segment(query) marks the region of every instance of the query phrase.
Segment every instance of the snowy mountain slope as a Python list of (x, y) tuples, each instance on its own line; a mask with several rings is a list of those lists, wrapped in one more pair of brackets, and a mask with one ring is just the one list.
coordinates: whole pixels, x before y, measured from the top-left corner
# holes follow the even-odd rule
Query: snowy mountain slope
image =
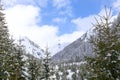
[(20, 43), (18, 42), (20, 39), (21, 43), (22, 47), (23, 46), (27, 53), (32, 55), (37, 58), (39, 58), (43, 57), (44, 53), (43, 54), (43, 49), (41, 49), (39, 45), (30, 40), (30, 39), (26, 37), (22, 37), (16, 41), (16, 43)]
[(70, 62), (72, 62), (77, 61), (75, 62), (79, 61), (83, 61), (84, 60), (84, 56), (94, 56), (90, 53), (92, 53), (92, 45), (91, 44), (87, 42), (87, 38), (89, 35), (90, 34), (86, 33), (78, 39), (67, 46), (61, 51), (55, 54), (52, 58), (52, 62), (55, 63)]

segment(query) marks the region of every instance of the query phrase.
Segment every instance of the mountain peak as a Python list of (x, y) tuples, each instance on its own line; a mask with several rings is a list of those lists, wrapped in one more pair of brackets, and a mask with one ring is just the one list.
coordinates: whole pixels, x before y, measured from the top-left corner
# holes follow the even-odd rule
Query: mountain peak
[(44, 56), (44, 52), (43, 54), (44, 51), (40, 46), (31, 40), (27, 37), (21, 36), (23, 37), (21, 37), (15, 41), (18, 41), (16, 43), (20, 43), (18, 42), (20, 40), (21, 41), (21, 45), (23, 45), (25, 50), (26, 50), (27, 53), (32, 55), (37, 58), (40, 58)]

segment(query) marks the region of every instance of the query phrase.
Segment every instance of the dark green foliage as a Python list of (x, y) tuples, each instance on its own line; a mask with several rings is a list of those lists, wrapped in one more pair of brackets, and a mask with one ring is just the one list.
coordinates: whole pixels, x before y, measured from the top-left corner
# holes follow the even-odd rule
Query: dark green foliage
[(23, 61), (23, 54), (25, 53), (24, 50), (23, 50), (21, 45), (19, 45), (15, 44), (10, 47), (12, 47), (11, 51), (12, 49), (12, 52), (8, 54), (10, 55), (6, 57), (8, 58), (4, 60), (8, 61), (5, 63), (6, 64), (4, 65), (9, 67), (5, 67), (5, 69), (7, 73), (9, 76), (7, 76), (8, 79), (13, 80), (13, 79), (16, 80), (20, 80), (22, 77), (22, 79), (25, 78), (24, 71), (25, 71), (24, 67), (25, 61)]
[(99, 22), (96, 18), (97, 24), (95, 26), (94, 33), (95, 31), (95, 35), (91, 35), (90, 39), (90, 43), (93, 44), (94, 48), (93, 46), (93, 52), (95, 55), (95, 57), (93, 58), (88, 58), (86, 59), (88, 64), (88, 68), (90, 72), (93, 75), (89, 77), (89, 80), (113, 80), (120, 79), (120, 58), (119, 60), (120, 54), (120, 40), (119, 42), (120, 36), (119, 32), (120, 27), (120, 23), (116, 24), (113, 27), (113, 24), (111, 24), (110, 19), (111, 17), (109, 12), (108, 14), (106, 10), (106, 16), (101, 17), (100, 15), (100, 20)]
[(28, 79), (31, 80), (35, 80), (39, 79), (39, 78), (41, 75), (41, 60), (34, 57), (35, 56), (29, 55), (28, 58), (27, 63), (28, 61), (28, 72), (27, 70), (28, 75)]
[(56, 79), (59, 80), (60, 80), (60, 76), (59, 73), (54, 74), (56, 75)]
[(26, 53), (24, 49), (22, 48), (24, 48), (21, 43), (21, 40), (19, 40), (19, 45), (15, 44), (17, 45), (14, 45), (14, 51), (12, 57), (11, 55), (12, 60), (10, 61), (12, 61), (11, 70), (10, 72), (9, 70), (10, 74), (9, 73), (10, 77), (11, 79), (11, 77), (16, 79), (17, 80), (21, 80), (19, 79), (25, 80), (26, 75), (23, 73), (27, 70), (25, 70), (25, 65), (24, 54)]
[(62, 77), (61, 75), (62, 80), (67, 80), (67, 77), (66, 72), (63, 72)]
[(75, 73), (72, 75), (72, 80), (77, 80), (77, 77)]
[(44, 76), (45, 80), (49, 80), (50, 74), (51, 76), (50, 71), (50, 54), (48, 50), (48, 48), (46, 48), (45, 53), (45, 58), (43, 60), (43, 78)]
[(13, 45), (13, 41), (14, 40), (10, 39), (8, 31), (8, 29), (5, 23), (4, 14), (2, 13), (3, 9), (2, 10), (2, 6), (0, 3), (0, 79), (7, 79), (9, 72), (8, 74), (9, 67), (8, 63), (10, 62), (10, 58), (12, 55)]
[(76, 67), (77, 69), (76, 65), (72, 65), (71, 71), (74, 72), (76, 72)]
[(84, 63), (80, 65), (78, 73), (79, 80), (85, 80), (88, 76), (89, 78), (89, 74), (86, 68), (86, 63)]
[(22, 71), (25, 71), (23, 67), (24, 67), (25, 62), (23, 60), (23, 54), (25, 53), (22, 46), (19, 44), (20, 45), (15, 44), (12, 38), (10, 38), (10, 36), (8, 32), (8, 29), (5, 23), (4, 14), (2, 13), (3, 9), (2, 10), (2, 6), (0, 3), (0, 80), (2, 79), (3, 80), (3, 79), (7, 80), (5, 79), (14, 80), (25, 80), (24, 72)]

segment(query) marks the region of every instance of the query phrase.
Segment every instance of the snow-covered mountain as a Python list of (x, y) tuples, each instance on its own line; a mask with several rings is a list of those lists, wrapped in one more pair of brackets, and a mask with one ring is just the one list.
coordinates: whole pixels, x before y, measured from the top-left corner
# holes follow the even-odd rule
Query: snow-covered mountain
[[(90, 43), (88, 43), (86, 39), (88, 35), (86, 32), (83, 36), (78, 39), (67, 46), (62, 50), (54, 55), (53, 54), (52, 61), (52, 62), (56, 63), (63, 62), (71, 62), (84, 60), (84, 56), (88, 55), (91, 56), (92, 49)], [(23, 45), (25, 50), (26, 50), (27, 53), (32, 55), (37, 58), (40, 58), (44, 56), (44, 50), (37, 44), (28, 38), (26, 37), (21, 37), (17, 40), (16, 41), (18, 44), (19, 42), (18, 43), (19, 39), (21, 41), (21, 45)]]
[(82, 34), (84, 35), (82, 36), (78, 39), (67, 46), (62, 50), (54, 55), (52, 58), (52, 62), (55, 63), (60, 63), (69, 62), (73, 62), (76, 61), (74, 62), (80, 61), (84, 61), (84, 56), (93, 56), (92, 53), (92, 46), (89, 42), (88, 44), (87, 37), (90, 35), (88, 33), (84, 33), (86, 34)]
[[(86, 33), (78, 39), (67, 46), (62, 50), (54, 55), (53, 54), (52, 61), (53, 63), (70, 62), (82, 61), (84, 60), (84, 56), (91, 56), (92, 48), (90, 47), (92, 47), (90, 43), (87, 42), (86, 38), (88, 37), (88, 33)], [(16, 41), (18, 44), (19, 42), (18, 43), (19, 39), (21, 41), (21, 45), (23, 45), (25, 50), (26, 50), (27, 53), (32, 55), (37, 58), (45, 57), (44, 56), (44, 50), (37, 44), (28, 38), (26, 37), (21, 37), (17, 40)]]
[(20, 39), (16, 40), (16, 43), (20, 43), (18, 41), (20, 40), (21, 41), (21, 45), (22, 45), (27, 53), (28, 54), (30, 54), (37, 58), (40, 58), (44, 56), (43, 49), (37, 44), (28, 38), (26, 37), (20, 37)]

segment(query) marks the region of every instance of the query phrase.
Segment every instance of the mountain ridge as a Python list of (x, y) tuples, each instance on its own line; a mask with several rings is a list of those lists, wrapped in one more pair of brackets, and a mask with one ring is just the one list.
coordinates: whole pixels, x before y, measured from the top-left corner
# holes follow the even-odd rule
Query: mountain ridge
[(52, 58), (52, 62), (54, 63), (58, 63), (71, 62), (84, 61), (84, 56), (93, 56), (92, 53), (92, 46), (87, 40), (88, 35), (89, 37), (89, 33), (87, 32), (84, 34), (79, 38), (73, 42), (71, 43), (62, 50), (54, 55)]
[(44, 55), (43, 51), (44, 53), (44, 51), (40, 46), (31, 40), (27, 37), (22, 36), (22, 37), (19, 38), (21, 39), (17, 39), (16, 39), (15, 43), (17, 43), (18, 45), (19, 41), (20, 40), (21, 42), (22, 47), (23, 45), (23, 49), (25, 49), (26, 53), (32, 55), (37, 58), (42, 58)]

